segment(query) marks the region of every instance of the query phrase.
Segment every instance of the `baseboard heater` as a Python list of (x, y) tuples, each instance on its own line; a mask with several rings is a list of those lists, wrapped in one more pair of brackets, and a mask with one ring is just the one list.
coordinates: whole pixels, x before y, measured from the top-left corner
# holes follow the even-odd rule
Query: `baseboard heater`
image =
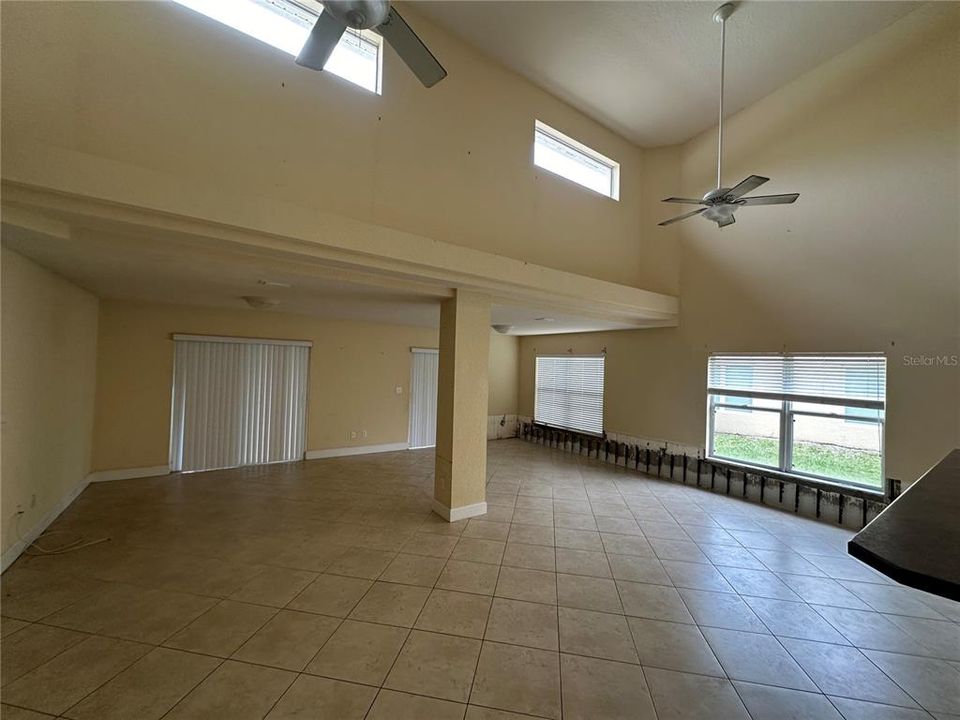
[(728, 463), (680, 453), (669, 453), (666, 448), (650, 448), (568, 430), (557, 429), (531, 422), (520, 422), (519, 434), (521, 439), (658, 477), (695, 485), (700, 488), (732, 495), (821, 520), (833, 520), (838, 524), (857, 529), (862, 528), (901, 493), (900, 480), (888, 479), (884, 494), (834, 485), (830, 483), (772, 472), (765, 473)]

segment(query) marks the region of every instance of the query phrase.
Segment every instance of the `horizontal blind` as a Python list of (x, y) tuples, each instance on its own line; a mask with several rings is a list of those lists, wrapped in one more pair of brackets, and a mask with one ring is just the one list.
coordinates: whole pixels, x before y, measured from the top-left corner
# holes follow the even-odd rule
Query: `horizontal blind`
[(194, 471), (302, 459), (304, 451), (309, 347), (303, 344), (256, 342), (245, 339), (179, 339), (175, 343), (175, 353), (171, 427), (171, 469), (175, 471)]
[(536, 364), (535, 421), (542, 424), (599, 435), (603, 433), (604, 356), (537, 356)]
[(713, 355), (708, 360), (708, 392), (715, 394), (765, 398), (883, 409), (886, 391), (886, 359), (881, 355), (865, 354), (861, 355), (780, 355), (776, 356), (756, 355)]

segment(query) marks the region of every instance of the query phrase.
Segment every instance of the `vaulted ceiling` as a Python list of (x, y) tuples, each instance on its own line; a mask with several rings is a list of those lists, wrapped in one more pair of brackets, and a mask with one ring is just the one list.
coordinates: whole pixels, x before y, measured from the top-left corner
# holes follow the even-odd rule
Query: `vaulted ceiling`
[[(494, 0), (451, 2), (420, 0), (412, 4), (438, 24), (603, 124), (643, 146), (669, 145), (684, 141), (716, 124), (718, 89), (719, 26), (712, 21), (713, 11), (721, 2), (575, 2)], [(893, 22), (918, 6), (915, 2), (756, 2), (741, 2), (727, 26), (727, 111), (732, 113), (747, 106)]]

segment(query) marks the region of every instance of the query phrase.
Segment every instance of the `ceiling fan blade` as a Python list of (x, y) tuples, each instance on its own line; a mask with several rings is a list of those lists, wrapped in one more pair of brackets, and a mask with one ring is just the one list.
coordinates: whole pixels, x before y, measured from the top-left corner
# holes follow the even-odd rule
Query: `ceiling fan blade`
[(736, 222), (734, 217), (731, 213), (730, 215), (719, 220), (717, 222), (719, 228), (723, 228)]
[(322, 70), (332, 54), (346, 28), (346, 24), (326, 10), (321, 13), (313, 27), (307, 40), (295, 60), (296, 64), (315, 70)]
[(663, 202), (678, 203), (685, 204), (704, 204), (702, 200), (697, 199), (683, 198), (669, 197), (661, 201)]
[(662, 222), (658, 223), (659, 226), (666, 226), (679, 221), (699, 214), (705, 211), (707, 208), (701, 208), (691, 212), (672, 218)]
[(764, 183), (768, 182), (769, 178), (755, 175), (751, 175), (732, 188), (726, 193), (726, 197), (728, 197), (736, 199), (752, 191)]
[(738, 201), (737, 205), (762, 205), (789, 204), (795, 202), (799, 196), (798, 192), (791, 194), (785, 194), (762, 196), (757, 196), (745, 198)]
[(391, 7), (387, 20), (375, 29), (393, 48), (404, 62), (426, 87), (431, 87), (446, 77), (447, 73), (434, 56), (394, 8)]

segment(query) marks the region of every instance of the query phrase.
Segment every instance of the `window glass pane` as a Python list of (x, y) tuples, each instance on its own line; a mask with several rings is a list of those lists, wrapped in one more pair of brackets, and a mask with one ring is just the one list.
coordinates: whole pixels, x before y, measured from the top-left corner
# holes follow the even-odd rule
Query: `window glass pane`
[(574, 141), (567, 142), (562, 134), (538, 122), (535, 132), (534, 159), (535, 165), (597, 192), (609, 197), (615, 198), (617, 194), (615, 183), (616, 164), (602, 159), (597, 152), (592, 154), (577, 147), (578, 143)]
[[(175, 0), (180, 4), (294, 56), (298, 55), (308, 36), (317, 16), (307, 3), (300, 5), (279, 0)], [(351, 30), (344, 33), (324, 69), (372, 92), (379, 92), (379, 59), (380, 45), (373, 34), (365, 33), (361, 37)]]
[[(842, 481), (882, 488), (882, 424), (862, 417), (835, 418), (796, 414), (793, 418), (792, 470)], [(845, 408), (824, 408), (820, 409), (844, 414)], [(851, 412), (875, 413), (879, 412), (850, 407)]]
[(741, 461), (749, 464), (779, 467), (780, 423), (780, 413), (776, 412), (735, 408), (715, 407), (713, 411), (713, 431), (712, 454), (717, 457)]

